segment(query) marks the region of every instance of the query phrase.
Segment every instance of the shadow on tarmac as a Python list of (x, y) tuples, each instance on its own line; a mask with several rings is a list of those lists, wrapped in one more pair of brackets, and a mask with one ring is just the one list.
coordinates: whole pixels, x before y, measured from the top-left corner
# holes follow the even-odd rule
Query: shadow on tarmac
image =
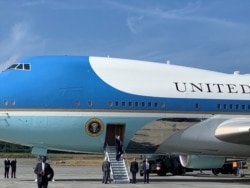
[[(227, 184), (236, 183), (250, 185), (250, 179), (248, 178), (232, 178), (226, 177), (228, 178), (220, 177), (205, 177), (207, 178), (199, 177), (194, 179), (180, 178), (181, 177), (175, 178), (170, 178), (167, 177), (163, 178), (151, 178), (149, 182), (169, 182), (167, 183), (174, 182), (185, 183), (185, 182), (189, 183), (193, 183), (197, 182), (202, 183), (229, 183)], [(57, 179), (54, 181), (59, 182), (100, 182), (101, 184), (102, 180), (103, 179), (99, 178), (82, 178), (68, 179), (64, 178), (66, 179)], [(143, 179), (137, 179), (137, 183), (144, 183)], [(31, 180), (19, 180), (22, 181), (35, 181), (30, 179)], [(110, 182), (114, 184), (116, 183), (112, 182)]]

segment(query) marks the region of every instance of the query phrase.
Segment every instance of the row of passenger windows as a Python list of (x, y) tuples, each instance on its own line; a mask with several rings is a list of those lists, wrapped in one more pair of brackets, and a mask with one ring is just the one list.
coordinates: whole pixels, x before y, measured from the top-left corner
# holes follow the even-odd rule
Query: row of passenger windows
[[(165, 108), (165, 103), (151, 102), (134, 102), (128, 101), (130, 102), (121, 101), (123, 102), (118, 101), (112, 102), (114, 101), (109, 101), (108, 104), (109, 107), (130, 107), (128, 108), (137, 107), (144, 107), (161, 108)], [(3, 100), (3, 106), (15, 106), (16, 104), (15, 100)], [(78, 100), (77, 99), (74, 103), (74, 106), (78, 107), (81, 106), (81, 102)], [(93, 106), (93, 102), (92, 101), (88, 101), (87, 103), (88, 107), (92, 107)]]
[(246, 105), (242, 104), (243, 105), (237, 104), (217, 104), (217, 108), (220, 109), (227, 109), (234, 110), (232, 109), (240, 110), (244, 110), (248, 109), (249, 110), (250, 109), (250, 105)]
[[(134, 102), (128, 101), (130, 102), (121, 101), (123, 102), (119, 101), (109, 101), (108, 104), (108, 106), (112, 108), (113, 107), (130, 107), (128, 108), (137, 107), (144, 107), (161, 108), (165, 108), (165, 103), (149, 102)], [(93, 105), (92, 101), (88, 101), (88, 107), (92, 107)], [(75, 101), (75, 106), (80, 106), (80, 101)]]
[[(217, 104), (217, 109), (222, 110), (250, 110), (250, 103), (249, 105), (241, 104), (242, 105), (238, 104)], [(197, 109), (201, 108), (200, 107), (200, 106), (197, 102), (195, 105), (196, 110)]]
[(121, 101), (109, 101), (108, 104), (109, 107), (130, 107), (128, 108), (134, 107), (138, 108), (140, 107), (145, 108), (143, 107), (158, 108), (165, 108), (165, 106), (166, 106), (164, 102), (159, 103), (157, 102), (137, 102), (127, 101), (129, 102)]
[(15, 100), (9, 100), (11, 101), (5, 100), (3, 100), (3, 106), (15, 106), (16, 103)]
[[(110, 101), (109, 100), (108, 105), (110, 108), (115, 107), (120, 107), (124, 108), (128, 107), (130, 108), (134, 107), (138, 108), (142, 107), (143, 108), (165, 108), (166, 106), (167, 105), (163, 102), (157, 103), (159, 102), (136, 102), (128, 101), (130, 102), (120, 101)], [(247, 105), (243, 104), (217, 104), (217, 109), (222, 110), (250, 110), (250, 104)], [(14, 100), (3, 100), (2, 102), (3, 106), (14, 106), (16, 105), (16, 101)], [(74, 103), (74, 106), (79, 107), (81, 106), (81, 102), (78, 100), (77, 99)], [(87, 103), (88, 107), (92, 107), (93, 105), (93, 103), (90, 99)], [(195, 107), (196, 109), (200, 109), (200, 104), (196, 102)]]

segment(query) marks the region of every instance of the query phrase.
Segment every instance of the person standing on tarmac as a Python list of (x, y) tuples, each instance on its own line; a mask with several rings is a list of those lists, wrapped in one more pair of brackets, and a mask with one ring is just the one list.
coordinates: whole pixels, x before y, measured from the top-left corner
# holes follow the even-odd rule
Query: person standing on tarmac
[(110, 177), (110, 162), (109, 162), (107, 157), (106, 156), (102, 164), (103, 179), (102, 182), (103, 183), (107, 184)]
[(6, 157), (6, 159), (4, 161), (5, 172), (4, 175), (5, 178), (9, 178), (9, 171), (10, 165), (10, 161), (8, 157)]
[(15, 157), (10, 163), (11, 169), (11, 178), (16, 178), (16, 166), (17, 162)]
[(135, 185), (136, 181), (136, 174), (138, 171), (139, 170), (138, 163), (136, 160), (136, 159), (135, 157), (133, 163), (132, 161), (130, 167), (130, 171), (132, 174), (132, 183), (134, 183)]
[(145, 182), (149, 183), (149, 177), (150, 165), (147, 158), (146, 159), (143, 163), (143, 167), (144, 177), (144, 183), (147, 183)]
[(42, 159), (42, 161), (38, 163), (37, 164), (35, 168), (34, 173), (37, 174), (37, 182), (38, 188), (47, 188), (48, 186), (48, 181), (52, 180), (53, 176), (54, 176), (54, 172), (50, 165), (45, 161), (47, 160), (46, 156), (43, 156)]

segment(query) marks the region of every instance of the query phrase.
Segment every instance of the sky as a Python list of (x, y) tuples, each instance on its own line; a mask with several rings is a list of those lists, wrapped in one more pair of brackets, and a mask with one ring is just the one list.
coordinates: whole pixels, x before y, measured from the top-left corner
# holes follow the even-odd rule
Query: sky
[(243, 74), (250, 73), (250, 0), (244, 0), (11, 0), (0, 0), (0, 69), (4, 69), (22, 57), (42, 55), (70, 55), (103, 56), (150, 61), (164, 63), (168, 61), (173, 64), (205, 69), (228, 73), (239, 71)]

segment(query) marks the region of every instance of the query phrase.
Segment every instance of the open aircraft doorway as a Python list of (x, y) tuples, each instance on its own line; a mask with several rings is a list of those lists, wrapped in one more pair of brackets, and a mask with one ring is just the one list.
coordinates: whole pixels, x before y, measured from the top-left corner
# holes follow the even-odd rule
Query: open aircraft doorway
[(120, 135), (121, 140), (123, 141), (124, 139), (125, 128), (125, 124), (118, 124), (112, 123), (108, 123), (107, 126), (106, 131), (105, 146), (107, 145), (111, 146), (115, 146), (115, 137), (116, 135)]

